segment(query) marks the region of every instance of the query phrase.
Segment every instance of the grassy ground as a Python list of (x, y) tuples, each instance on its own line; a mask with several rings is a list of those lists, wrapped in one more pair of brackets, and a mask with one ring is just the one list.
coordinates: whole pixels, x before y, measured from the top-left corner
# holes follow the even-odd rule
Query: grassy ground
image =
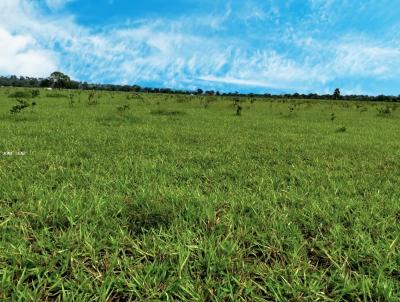
[(1, 88), (0, 96), (0, 300), (9, 301), (372, 301), (400, 301), (400, 110), (385, 112), (386, 104), (353, 103), (349, 102), (242, 100), (242, 116), (235, 116), (233, 99), (99, 92), (88, 101), (88, 92), (73, 92), (72, 103), (67, 92), (42, 91), (31, 106), (16, 114), (9, 114), (17, 99), (8, 97), (15, 89)]

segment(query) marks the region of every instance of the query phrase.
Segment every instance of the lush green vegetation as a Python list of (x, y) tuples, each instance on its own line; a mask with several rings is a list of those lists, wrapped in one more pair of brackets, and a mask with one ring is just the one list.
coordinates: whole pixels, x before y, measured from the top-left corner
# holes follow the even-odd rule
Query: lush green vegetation
[(400, 301), (400, 112), (395, 104), (335, 101), (276, 100), (245, 98), (69, 91), (30, 93), (30, 90), (2, 88), (0, 96), (0, 300), (11, 301), (348, 301)]

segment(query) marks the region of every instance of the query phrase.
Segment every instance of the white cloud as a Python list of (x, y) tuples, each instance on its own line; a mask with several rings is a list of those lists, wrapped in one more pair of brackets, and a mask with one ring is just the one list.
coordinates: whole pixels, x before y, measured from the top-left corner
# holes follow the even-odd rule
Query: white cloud
[(6, 47), (0, 47), (0, 73), (8, 75), (19, 75), (39, 77), (47, 76), (56, 69), (56, 64), (54, 56), (50, 51), (43, 49), (36, 44), (34, 38), (28, 35), (13, 35), (4, 29), (0, 28), (0, 45), (6, 45)]
[[(267, 27), (266, 32), (259, 33), (258, 48), (252, 48), (245, 37), (209, 35), (210, 31), (224, 31), (234, 18), (247, 22), (268, 22), (271, 26), (280, 15), (279, 7), (273, 6), (266, 12), (252, 1), (245, 11), (250, 13), (251, 19), (245, 18), (228, 4), (225, 12), (195, 17), (183, 17), (172, 20), (165, 19), (141, 20), (128, 23), (122, 28), (114, 27), (102, 28), (94, 34), (90, 29), (77, 24), (73, 16), (53, 14), (46, 16), (38, 2), (23, 0), (0, 0), (0, 45), (8, 45), (0, 49), (0, 73), (45, 76), (58, 68), (75, 78), (96, 82), (135, 83), (155, 82), (162, 85), (180, 88), (196, 87), (205, 83), (214, 84), (226, 84), (277, 89), (296, 90), (300, 92), (326, 91), (328, 83), (347, 76), (359, 77), (368, 76), (382, 79), (400, 75), (400, 49), (392, 45), (382, 45), (373, 40), (366, 41), (354, 36), (348, 36), (332, 41), (318, 39), (303, 29), (295, 29), (289, 24), (278, 28), (279, 35), (269, 35), (267, 30), (276, 31), (273, 26)], [(334, 1), (310, 0), (316, 8), (316, 16), (323, 16)], [(61, 9), (69, 0), (47, 0), (47, 5), (53, 9)], [(281, 51), (275, 46), (283, 42), (291, 49), (298, 50), (295, 54)]]
[(400, 50), (399, 48), (384, 46), (380, 46), (370, 43), (360, 42), (358, 43), (347, 43), (339, 44), (336, 48), (336, 57), (334, 63), (335, 64), (337, 73), (344, 73), (348, 75), (361, 75), (365, 77), (370, 76), (382, 78), (389, 78), (400, 75)]

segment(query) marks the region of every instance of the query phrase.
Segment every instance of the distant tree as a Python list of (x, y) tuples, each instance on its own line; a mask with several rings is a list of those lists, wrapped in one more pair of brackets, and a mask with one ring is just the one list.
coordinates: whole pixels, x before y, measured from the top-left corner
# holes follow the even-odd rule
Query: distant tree
[(50, 79), (46, 78), (48, 79), (42, 79), (40, 82), (40, 87), (50, 87), (52, 85), (52, 81), (51, 83)]
[(132, 91), (137, 92), (139, 92), (141, 89), (141, 87), (137, 85), (133, 85), (132, 87)]
[(10, 82), (11, 86), (17, 86), (17, 85), (19, 82), (18, 78), (16, 77), (18, 76), (13, 75), (11, 76), (10, 77)]
[(341, 93), (339, 88), (336, 88), (333, 94), (333, 98), (337, 100), (338, 99), (341, 97)]
[(199, 88), (198, 90), (197, 88), (197, 94), (199, 95), (203, 94), (203, 90)]
[(76, 81), (70, 81), (68, 87), (65, 88), (74, 89), (79, 89), (80, 83)]
[(158, 90), (160, 91), (158, 92), (163, 93), (170, 93), (173, 91), (169, 88), (162, 88)]
[(69, 76), (57, 71), (51, 74), (49, 78), (52, 83), (54, 88), (69, 88), (71, 84), (71, 80)]

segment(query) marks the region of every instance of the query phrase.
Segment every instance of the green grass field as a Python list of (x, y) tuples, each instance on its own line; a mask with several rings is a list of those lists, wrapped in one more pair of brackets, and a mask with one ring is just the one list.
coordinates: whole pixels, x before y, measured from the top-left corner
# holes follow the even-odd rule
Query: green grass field
[(235, 116), (234, 98), (99, 92), (88, 102), (89, 92), (73, 91), (72, 103), (67, 91), (43, 91), (33, 100), (37, 104), (12, 115), (9, 110), (18, 102), (7, 95), (24, 89), (1, 88), (0, 97), (0, 301), (400, 301), (400, 112), (394, 104), (295, 100), (241, 99), (242, 115)]

